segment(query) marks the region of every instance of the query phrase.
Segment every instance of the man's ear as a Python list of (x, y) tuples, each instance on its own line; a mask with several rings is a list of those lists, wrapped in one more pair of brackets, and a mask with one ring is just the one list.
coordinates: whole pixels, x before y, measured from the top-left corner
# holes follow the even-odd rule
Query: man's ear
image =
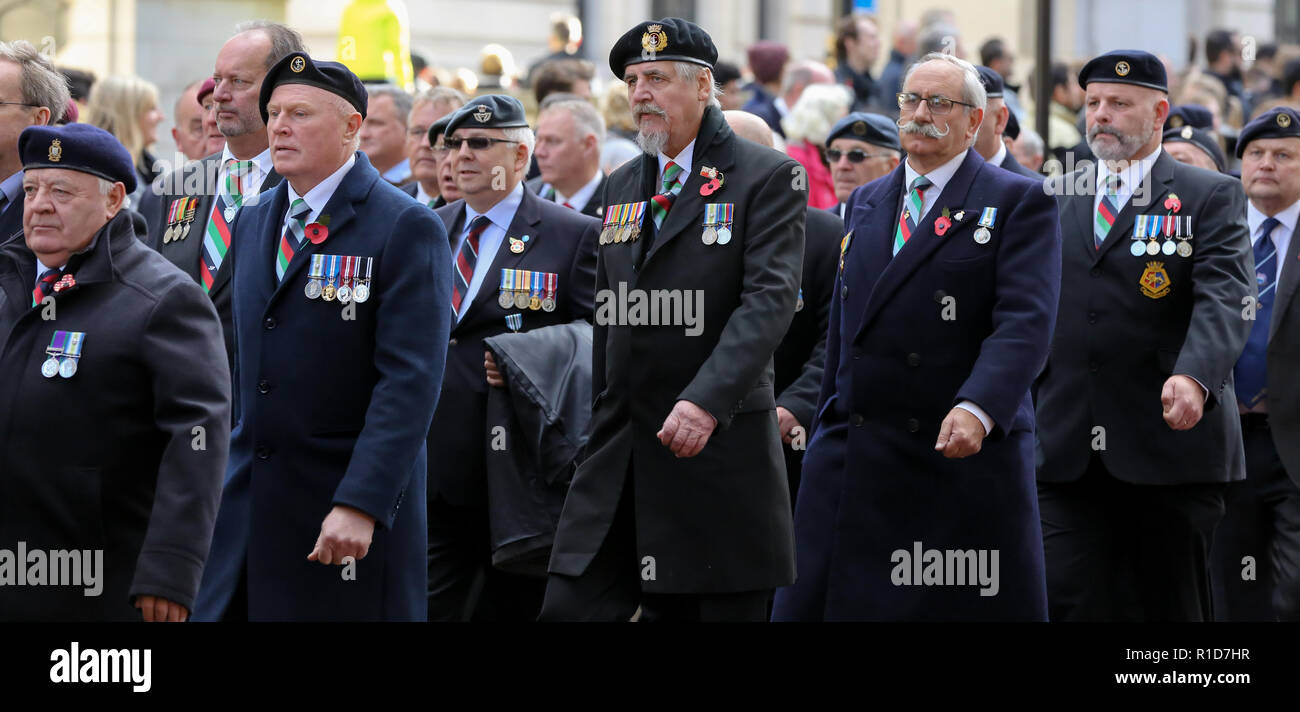
[(120, 182), (115, 182), (105, 196), (106, 218), (111, 219), (121, 210), (124, 204), (126, 196), (125, 185)]
[(516, 145), (515, 169), (521, 176), (525, 174), (528, 168), (528, 150), (525, 144), (521, 143)]
[(354, 112), (348, 116), (346, 128), (343, 138), (345, 143), (349, 143), (358, 135), (363, 123), (360, 113)]
[(999, 108), (995, 134), (1000, 135), (1004, 134), (1009, 118), (1009, 109), (1004, 105)]
[(1157, 102), (1155, 109), (1156, 109), (1155, 125), (1158, 131), (1164, 125), (1165, 121), (1169, 114), (1170, 110), (1170, 105), (1167, 97), (1161, 97)]
[(967, 138), (968, 140), (972, 138), (976, 135), (984, 117), (985, 111), (983, 108), (971, 108), (972, 121), (967, 133)]
[(33, 125), (47, 125), (51, 123), (52, 113), (49, 108), (42, 106), (36, 108), (34, 112), (34, 117), (35, 121)]

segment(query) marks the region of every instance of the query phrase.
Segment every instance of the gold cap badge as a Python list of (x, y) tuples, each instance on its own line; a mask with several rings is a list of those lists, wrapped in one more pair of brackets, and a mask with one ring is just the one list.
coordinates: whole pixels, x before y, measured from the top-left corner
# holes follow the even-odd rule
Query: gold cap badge
[(661, 52), (668, 47), (668, 40), (666, 34), (662, 30), (662, 26), (658, 24), (652, 24), (647, 27), (647, 31), (643, 34), (642, 41), (642, 47), (647, 52), (654, 53)]
[(1291, 119), (1290, 116), (1284, 113), (1279, 113), (1276, 118), (1276, 122), (1280, 127), (1285, 128), (1289, 127), (1291, 123)]
[(48, 160), (52, 162), (60, 162), (62, 152), (60, 139), (54, 139), (49, 147), (48, 156)]
[(1116, 74), (1121, 77), (1127, 76), (1130, 72), (1130, 66), (1126, 61), (1121, 61), (1116, 64), (1115, 69)]
[(1169, 123), (1171, 128), (1179, 128), (1184, 127), (1185, 123), (1184, 119), (1180, 116), (1174, 116), (1169, 119)]
[(867, 129), (866, 122), (862, 121), (857, 121), (853, 123), (852, 129), (853, 133), (859, 136), (863, 136), (867, 134)]
[(305, 60), (300, 56), (293, 58), (290, 64), (290, 68), (293, 72), (298, 73), (303, 71), (305, 67)]

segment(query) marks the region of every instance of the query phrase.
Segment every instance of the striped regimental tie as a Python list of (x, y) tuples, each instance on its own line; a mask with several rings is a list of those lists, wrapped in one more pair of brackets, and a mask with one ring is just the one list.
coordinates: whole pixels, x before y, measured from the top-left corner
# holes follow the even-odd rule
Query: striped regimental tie
[(922, 175), (913, 180), (903, 209), (901, 212), (893, 243), (893, 254), (896, 255), (914, 232), (919, 221), (922, 216), (922, 208), (924, 201), (924, 191), (933, 184), (929, 179)]

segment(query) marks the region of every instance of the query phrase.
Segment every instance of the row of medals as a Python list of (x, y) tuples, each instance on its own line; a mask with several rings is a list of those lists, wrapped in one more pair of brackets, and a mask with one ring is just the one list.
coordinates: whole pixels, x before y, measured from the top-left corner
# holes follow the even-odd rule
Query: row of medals
[(703, 244), (708, 245), (719, 244), (723, 245), (728, 244), (732, 236), (731, 223), (719, 223), (717, 227), (713, 224), (707, 225), (704, 229), (701, 237)]
[(551, 312), (555, 310), (556, 304), (553, 296), (540, 297), (538, 292), (532, 292), (528, 289), (507, 290), (502, 288), (499, 294), (498, 303), (504, 310), (513, 307), (520, 309), (541, 310)]
[[(1193, 235), (1182, 235), (1182, 222), (1176, 222), (1177, 230), (1173, 236), (1167, 236), (1163, 243), (1159, 242), (1160, 234), (1149, 236), (1141, 233), (1136, 224), (1130, 250), (1132, 256), (1155, 256), (1162, 253), (1166, 256), (1178, 255), (1184, 258), (1191, 257), (1193, 250), (1191, 242)], [(1150, 240), (1143, 245), (1143, 240)]]
[(640, 236), (641, 228), (639, 224), (627, 223), (622, 224), (606, 226), (602, 231), (598, 242), (603, 245), (618, 243), (625, 243), (636, 239)]
[(65, 358), (60, 362), (55, 356), (51, 355), (42, 365), (41, 372), (45, 378), (52, 378), (56, 375), (59, 375), (66, 379), (71, 378), (77, 372), (77, 358), (71, 357)]
[(198, 200), (195, 198), (188, 198), (189, 202), (188, 206), (182, 210), (182, 216), (178, 218), (175, 222), (169, 223), (164, 233), (162, 242), (165, 243), (182, 240), (188, 235), (193, 222)]
[[(325, 277), (310, 277), (304, 289), (305, 296), (309, 299), (321, 299), (325, 301), (338, 301), (344, 305), (353, 300), (357, 303), (363, 303), (367, 301), (370, 295), (369, 278), (358, 278), (359, 269), (347, 280), (348, 284), (341, 284), (336, 288), (334, 284), (335, 278), (331, 275), (325, 285), (320, 284)], [(374, 258), (366, 257), (368, 264)]]

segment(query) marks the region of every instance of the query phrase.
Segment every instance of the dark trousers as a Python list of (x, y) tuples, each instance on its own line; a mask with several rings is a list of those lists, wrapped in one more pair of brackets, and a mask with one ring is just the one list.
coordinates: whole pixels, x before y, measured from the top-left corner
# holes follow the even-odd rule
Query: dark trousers
[(615, 622), (631, 620), (639, 606), (641, 622), (686, 622), (767, 621), (772, 590), (715, 594), (662, 594), (642, 592), (636, 550), (632, 474), (628, 472), (614, 519), (597, 553), (583, 574), (576, 577), (554, 574), (549, 575), (540, 621), (596, 621)]
[(490, 538), (486, 498), (474, 504), (456, 506), (435, 493), (428, 501), (428, 621), (534, 621), (539, 613), (546, 584), (546, 578), (523, 576), (502, 572), (491, 567)]
[(1278, 455), (1266, 414), (1249, 414), (1241, 417), (1248, 479), (1228, 485), (1226, 497), (1226, 514), (1215, 533), (1211, 555), (1211, 565), (1215, 619), (1223, 621), (1300, 621), (1300, 490), (1289, 477)]
[(1210, 621), (1212, 610), (1208, 558), (1213, 529), (1224, 513), (1224, 484), (1136, 485), (1114, 479), (1095, 454), (1083, 478), (1070, 483), (1037, 483), (1044, 541), (1050, 621)]

